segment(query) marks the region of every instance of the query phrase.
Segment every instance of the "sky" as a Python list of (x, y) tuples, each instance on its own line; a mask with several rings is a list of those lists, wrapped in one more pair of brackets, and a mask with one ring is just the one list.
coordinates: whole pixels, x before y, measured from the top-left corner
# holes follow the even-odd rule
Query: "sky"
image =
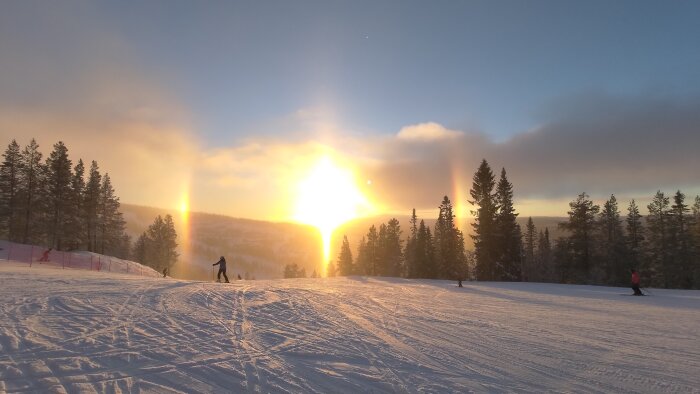
[(248, 2), (120, 1), (9, 1), (0, 2), (0, 142), (5, 146), (13, 137), (23, 146), (34, 136), (46, 155), (58, 140), (65, 141), (72, 159), (97, 160), (102, 171), (109, 173), (122, 202), (176, 209), (186, 200), (192, 210), (265, 220), (294, 220), (297, 189), (321, 158), (329, 156), (338, 167), (350, 170), (369, 207), (361, 212), (408, 214), (411, 208), (432, 213), (446, 194), (466, 212), (471, 177), (483, 158), (488, 160), (497, 175), (504, 166), (515, 188), (516, 207), (522, 215), (565, 216), (569, 201), (585, 191), (600, 203), (614, 193), (624, 203), (633, 197), (644, 202), (658, 190), (671, 194), (680, 188), (691, 198), (700, 193), (700, 32), (700, 3), (695, 1), (346, 1), (252, 1)]

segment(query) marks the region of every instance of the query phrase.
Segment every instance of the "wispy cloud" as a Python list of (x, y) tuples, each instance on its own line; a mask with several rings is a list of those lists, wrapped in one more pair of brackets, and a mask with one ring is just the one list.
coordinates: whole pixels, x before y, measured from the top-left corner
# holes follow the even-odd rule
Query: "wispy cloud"
[(464, 133), (460, 131), (452, 130), (446, 128), (440, 124), (433, 122), (428, 122), (419, 124), (407, 126), (404, 127), (398, 132), (397, 137), (402, 140), (411, 141), (431, 141), (451, 139), (457, 138), (463, 135)]

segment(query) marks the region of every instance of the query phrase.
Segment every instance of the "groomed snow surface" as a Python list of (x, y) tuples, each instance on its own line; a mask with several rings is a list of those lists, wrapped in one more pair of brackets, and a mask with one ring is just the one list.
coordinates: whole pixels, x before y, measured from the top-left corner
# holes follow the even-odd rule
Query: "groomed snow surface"
[(0, 275), (0, 392), (352, 392), (700, 392), (700, 291), (654, 290), (651, 297), (632, 297), (628, 288), (522, 283), (468, 283), (458, 289), (454, 282), (353, 277), (349, 278), (242, 281), (224, 284), (131, 276), (111, 273), (17, 266), (1, 262)]

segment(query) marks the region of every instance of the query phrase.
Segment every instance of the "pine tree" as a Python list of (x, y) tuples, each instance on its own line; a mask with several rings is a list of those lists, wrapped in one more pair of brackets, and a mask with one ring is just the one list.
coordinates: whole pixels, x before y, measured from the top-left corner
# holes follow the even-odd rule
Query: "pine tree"
[(689, 215), (690, 209), (685, 202), (685, 196), (679, 189), (674, 196), (674, 202), (669, 213), (669, 235), (670, 263), (667, 269), (666, 275), (668, 276), (671, 287), (692, 288), (693, 284), (693, 241), (691, 233), (692, 221), (692, 216)]
[(385, 227), (382, 255), (383, 259), (382, 263), (384, 267), (383, 276), (389, 276), (396, 277), (400, 276), (403, 270), (403, 261), (401, 233), (402, 233), (399, 222), (396, 218), (392, 218), (387, 223)]
[(46, 172), (47, 192), (46, 196), (48, 212), (48, 236), (49, 246), (62, 251), (65, 245), (67, 228), (69, 224), (69, 219), (68, 219), (71, 201), (71, 180), (72, 176), (71, 167), (72, 163), (68, 156), (68, 150), (64, 143), (60, 141), (54, 145), (54, 149), (47, 159), (46, 166)]
[(375, 276), (388, 276), (387, 255), (387, 228), (386, 224), (382, 223), (379, 228), (376, 246), (375, 269)]
[(535, 257), (535, 249), (537, 233), (532, 217), (529, 217), (526, 226), (526, 230), (524, 236), (524, 247), (525, 271), (523, 275), (525, 281), (536, 281), (538, 280), (536, 272), (537, 272), (536, 265), (537, 265)]
[(505, 168), (503, 168), (500, 177), (496, 190), (495, 199), (497, 207), (497, 211), (495, 219), (496, 229), (496, 242), (500, 251), (498, 259), (500, 263), (500, 268), (497, 274), (497, 279), (509, 281), (518, 281), (522, 279), (522, 236), (520, 228), (516, 221), (518, 215), (515, 211), (513, 204), (513, 185), (508, 181)]
[(437, 270), (435, 264), (435, 253), (433, 245), (433, 238), (429, 227), (421, 220), (418, 230), (415, 249), (417, 270), (417, 278), (425, 278), (432, 279), (437, 277)]
[(22, 243), (42, 243), (44, 231), (41, 215), (44, 211), (41, 198), (45, 190), (45, 169), (41, 162), (42, 155), (39, 151), (39, 146), (33, 138), (28, 146), (27, 145), (21, 153), (21, 164), (19, 174), (19, 205), (22, 212), (21, 224), (22, 230), (20, 239)]
[(562, 270), (563, 279), (565, 282), (584, 283), (588, 281), (590, 277), (591, 269), (594, 259), (594, 236), (596, 221), (596, 216), (600, 210), (599, 206), (594, 204), (586, 193), (581, 193), (576, 200), (569, 203), (571, 210), (567, 212), (569, 216), (569, 221), (558, 225), (569, 233), (568, 244), (571, 253), (569, 261), (565, 261)]
[(599, 222), (600, 224), (599, 245), (601, 260), (598, 282), (606, 284), (621, 285), (627, 283), (627, 273), (629, 269), (628, 256), (626, 245), (626, 241), (624, 237), (617, 201), (615, 196), (611, 195), (610, 199), (604, 203), (600, 216)]
[(696, 196), (692, 208), (693, 225), (691, 231), (694, 248), (693, 259), (694, 257), (693, 270), (693, 288), (700, 289), (700, 196)]
[(358, 246), (358, 253), (355, 265), (355, 274), (360, 275), (369, 275), (370, 269), (370, 258), (366, 238), (367, 237), (363, 236)]
[(22, 163), (21, 156), (20, 147), (13, 138), (3, 155), (3, 161), (0, 167), (0, 237), (5, 237), (11, 241), (18, 241), (20, 232), (20, 203), (19, 199), (20, 193), (20, 176)]
[(149, 227), (146, 232), (147, 242), (144, 244), (147, 246), (145, 255), (147, 259), (146, 264), (160, 272), (165, 268), (171, 268), (177, 260), (178, 254), (176, 250), (177, 246), (176, 240), (177, 236), (171, 214), (167, 215), (163, 218), (159, 215)]
[(338, 274), (341, 276), (348, 276), (353, 274), (355, 270), (354, 270), (352, 253), (350, 247), (349, 242), (346, 235), (344, 235), (340, 251), (338, 258)]
[(404, 275), (409, 278), (418, 278), (418, 269), (416, 249), (418, 230), (416, 211), (414, 207), (410, 221), (410, 234), (406, 242), (404, 253), (405, 260)]
[(546, 226), (544, 232), (540, 231), (537, 246), (537, 256), (536, 261), (537, 261), (534, 272), (534, 277), (536, 281), (553, 281), (552, 253), (549, 232)]
[(433, 243), (434, 243), (437, 272), (437, 277), (445, 279), (457, 279), (462, 276), (463, 267), (465, 263), (465, 253), (462, 233), (455, 225), (453, 209), (452, 205), (448, 197), (444, 196), (443, 200), (439, 207), (439, 215), (435, 227)]
[(145, 265), (151, 260), (152, 256), (149, 255), (149, 252), (153, 249), (150, 244), (150, 240), (146, 232), (143, 232), (137, 239), (132, 252), (132, 256), (135, 261)]
[(98, 165), (96, 161), (92, 161), (85, 190), (83, 196), (83, 211), (84, 221), (86, 225), (86, 234), (87, 238), (84, 243), (89, 251), (97, 252), (97, 245), (98, 215), (100, 196), (100, 189), (102, 181)]
[(468, 202), (478, 208), (471, 213), (475, 216), (475, 221), (472, 225), (474, 229), (474, 234), (472, 237), (474, 241), (476, 265), (476, 274), (478, 280), (497, 280), (496, 267), (498, 256), (496, 233), (497, 235), (496, 220), (497, 207), (493, 191), (495, 184), (495, 178), (486, 160), (483, 160), (479, 168), (473, 177), (473, 183), (470, 193), (472, 199)]
[(97, 246), (99, 253), (112, 255), (123, 254), (123, 237), (126, 225), (122, 214), (119, 210), (120, 206), (119, 199), (115, 196), (111, 181), (109, 174), (105, 174), (102, 180), (98, 203), (98, 207)]
[(376, 228), (373, 224), (369, 230), (367, 234), (367, 241), (366, 246), (367, 260), (365, 270), (366, 275), (371, 276), (376, 276), (377, 274), (379, 262), (378, 261), (379, 234)]
[(653, 286), (658, 286), (669, 287), (670, 283), (666, 274), (670, 263), (670, 251), (668, 250), (669, 232), (669, 225), (668, 221), (669, 211), (669, 198), (665, 196), (663, 192), (658, 190), (651, 203), (647, 205), (648, 212), (646, 234), (646, 246), (648, 258), (640, 273), (643, 279)]
[(83, 211), (85, 183), (84, 178), (85, 167), (81, 158), (73, 169), (68, 198), (68, 203), (66, 207), (66, 221), (64, 241), (67, 250), (73, 250), (85, 247), (88, 245), (84, 243), (87, 238), (85, 216)]
[(629, 266), (639, 271), (643, 258), (644, 229), (642, 223), (642, 215), (641, 215), (634, 199), (632, 199), (628, 207), (628, 214), (626, 220), (626, 235), (627, 247), (629, 255)]
[(335, 264), (332, 262), (334, 261), (329, 261), (326, 274), (327, 277), (335, 277), (337, 274), (337, 270)]

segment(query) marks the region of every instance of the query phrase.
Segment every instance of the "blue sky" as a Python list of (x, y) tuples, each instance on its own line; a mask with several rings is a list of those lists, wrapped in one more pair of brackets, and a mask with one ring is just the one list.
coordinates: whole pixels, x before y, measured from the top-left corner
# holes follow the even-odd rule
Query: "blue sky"
[(216, 142), (230, 135), (244, 135), (262, 123), (310, 107), (330, 107), (349, 132), (394, 133), (405, 125), (436, 120), (450, 128), (476, 129), (500, 140), (537, 126), (546, 111), (560, 99), (593, 91), (636, 96), (652, 90), (681, 95), (698, 92), (691, 90), (700, 85), (700, 22), (700, 2), (588, 1), (457, 1), (449, 2), (307, 1), (217, 2), (134, 2), (126, 5), (121, 1), (99, 5), (96, 13), (110, 24), (134, 53), (137, 65), (164, 72), (163, 82), (171, 86), (192, 111), (197, 130)]
[(64, 140), (76, 158), (97, 159), (111, 176), (124, 202), (176, 208), (182, 193), (189, 194), (194, 208), (245, 217), (290, 218), (288, 206), (271, 215), (260, 212), (259, 204), (288, 190), (290, 183), (275, 180), (294, 177), (309, 169), (304, 160), (330, 150), (362, 179), (374, 179), (370, 193), (392, 211), (407, 212), (411, 207), (433, 209), (445, 194), (466, 195), (471, 175), (483, 157), (497, 170), (506, 166), (516, 189), (516, 201), (527, 214), (565, 214), (567, 202), (584, 190), (600, 200), (615, 192), (622, 199), (651, 197), (657, 189), (700, 193), (699, 159), (692, 146), (700, 146), (700, 1), (317, 1), (186, 2), (182, 1), (7, 1), (0, 4), (0, 138), (24, 143), (33, 135), (47, 151), (55, 141)]

